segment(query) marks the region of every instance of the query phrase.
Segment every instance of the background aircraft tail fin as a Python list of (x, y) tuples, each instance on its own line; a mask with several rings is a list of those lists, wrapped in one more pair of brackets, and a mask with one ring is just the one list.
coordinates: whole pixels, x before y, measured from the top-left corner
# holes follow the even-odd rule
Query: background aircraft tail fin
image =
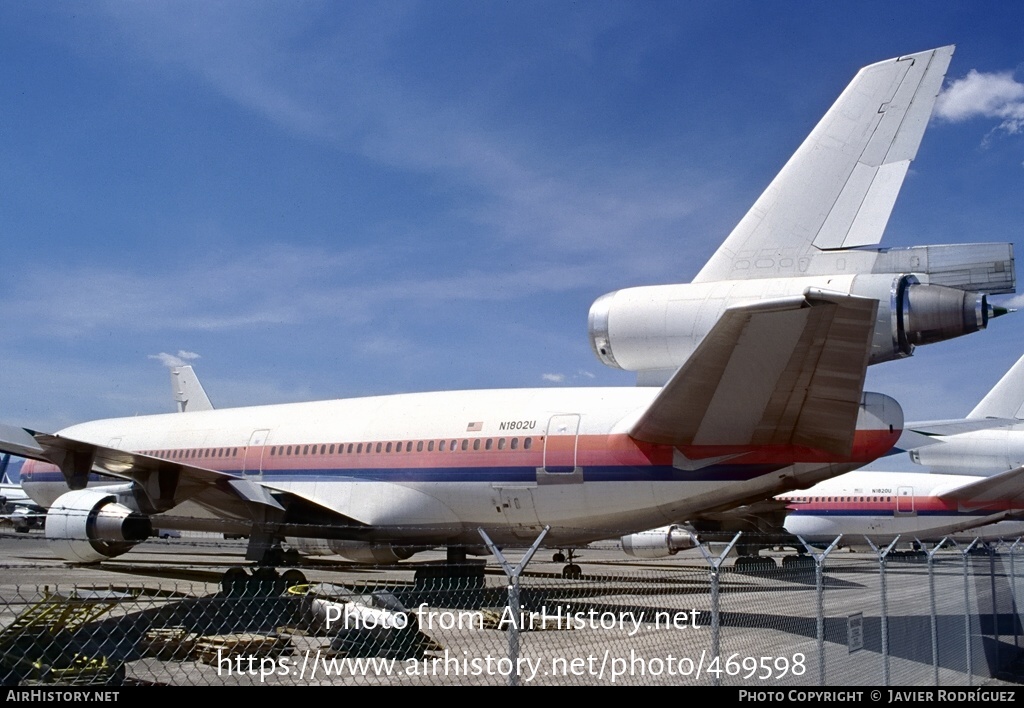
[(967, 416), (970, 419), (983, 418), (1024, 419), (1024, 356), (1022, 356)]
[(213, 410), (214, 407), (198, 379), (191, 365), (171, 366), (170, 371), (173, 395), (179, 412), (189, 412), (203, 410)]

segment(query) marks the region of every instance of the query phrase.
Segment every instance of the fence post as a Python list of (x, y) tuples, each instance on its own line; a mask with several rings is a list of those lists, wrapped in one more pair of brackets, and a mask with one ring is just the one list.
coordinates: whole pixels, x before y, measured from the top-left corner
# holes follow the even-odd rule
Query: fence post
[(797, 536), (803, 546), (815, 561), (817, 608), (816, 631), (819, 662), (819, 686), (825, 686), (824, 620), (823, 593), (823, 563), (826, 557), (835, 549), (842, 537), (840, 533), (824, 552), (816, 554), (811, 546), (801, 537)]
[(960, 549), (959, 544), (954, 543), (962, 554), (963, 566), (964, 592), (964, 602), (963, 611), (965, 627), (966, 671), (968, 678), (968, 685), (973, 686), (973, 668), (970, 623), (969, 596), (969, 555), (971, 551), (978, 542), (979, 538), (974, 538), (968, 546), (964, 549)]
[[(937, 612), (934, 575), (934, 557), (938, 550), (947, 542), (947, 537), (943, 537), (941, 541), (934, 545), (932, 549), (926, 552), (927, 556), (929, 587), (930, 607), (930, 628), (932, 652), (932, 657), (935, 685), (939, 686), (938, 632), (937, 634)], [(925, 546), (918, 541), (923, 548)]]
[(989, 548), (989, 557), (990, 587), (992, 612), (993, 628), (995, 663), (996, 668), (1001, 669), (1000, 654), (999, 613), (996, 583), (996, 568), (995, 561), (996, 553), (1003, 542), (1001, 539)]
[(478, 532), (493, 555), (497, 558), (509, 580), (508, 589), (508, 605), (510, 609), (512, 619), (508, 628), (508, 655), (511, 662), (511, 669), (508, 679), (508, 685), (513, 686), (519, 685), (519, 672), (520, 628), (516, 617), (521, 617), (519, 580), (523, 571), (537, 550), (549, 530), (550, 526), (545, 526), (533, 544), (522, 557), (519, 564), (514, 567), (506, 560), (500, 549), (496, 547), (483, 529), (478, 527)]
[(879, 561), (880, 581), (881, 617), (881, 640), (883, 659), (883, 685), (890, 686), (890, 662), (888, 642), (887, 590), (886, 581), (886, 558), (890, 551), (894, 548), (900, 537), (898, 534), (883, 552), (865, 535), (865, 539), (871, 548), (876, 552)]
[(710, 595), (712, 622), (712, 641), (711, 662), (718, 658), (718, 668), (712, 684), (719, 687), (722, 665), (719, 655), (720, 651), (720, 623), (719, 600), (719, 568), (742, 534), (742, 532), (737, 532), (725, 549), (717, 558), (712, 556), (699, 541), (697, 546), (707, 562), (711, 565), (710, 580)]
[(1021, 540), (1019, 537), (1010, 547), (1009, 551), (1010, 557), (1011, 602), (1011, 608), (1013, 616), (1012, 624), (1014, 633), (1014, 641), (1015, 649), (1019, 649), (1019, 620), (1017, 602), (1017, 582), (1015, 568), (1015, 551)]

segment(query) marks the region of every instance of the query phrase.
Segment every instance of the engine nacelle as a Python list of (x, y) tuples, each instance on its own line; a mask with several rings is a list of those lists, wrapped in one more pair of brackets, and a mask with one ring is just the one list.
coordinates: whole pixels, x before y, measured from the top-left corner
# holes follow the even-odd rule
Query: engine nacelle
[(698, 539), (693, 532), (679, 525), (670, 525), (621, 537), (621, 543), (624, 552), (631, 556), (648, 559), (663, 558), (673, 555), (682, 550), (694, 548), (698, 545)]
[(777, 299), (811, 295), (818, 291), (870, 298), (879, 302), (869, 363), (879, 363), (912, 355), (915, 346), (937, 342), (985, 329), (991, 316), (998, 314), (989, 304), (985, 294), (939, 285), (922, 283), (914, 274), (873, 274), (756, 279), (628, 288), (603, 295), (591, 305), (588, 322), (589, 339), (596, 355), (605, 365), (630, 371), (673, 371), (686, 361), (727, 308)]
[(123, 554), (152, 535), (153, 527), (149, 517), (134, 511), (117, 502), (117, 496), (108, 492), (83, 489), (68, 492), (57, 498), (47, 513), (45, 526), (46, 536), (52, 551), (59, 557), (73, 563), (92, 563)]
[(299, 538), (289, 537), (285, 540), (294, 549), (304, 555), (320, 556), (325, 555), (337, 555), (356, 562), (378, 564), (393, 563), (410, 558), (418, 549), (411, 547), (397, 546), (390, 544), (374, 543), (346, 540), (315, 538)]

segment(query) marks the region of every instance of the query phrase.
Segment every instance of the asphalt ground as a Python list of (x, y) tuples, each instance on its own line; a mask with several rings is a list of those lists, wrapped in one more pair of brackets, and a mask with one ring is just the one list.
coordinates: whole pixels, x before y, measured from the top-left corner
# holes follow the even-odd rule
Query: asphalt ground
[[(507, 612), (510, 582), (496, 558), (486, 558), (483, 586), (443, 588), (414, 582), (415, 563), (371, 566), (330, 559), (304, 559), (299, 568), (310, 586), (306, 595), (377, 608), (388, 602), (415, 621), (424, 644), (411, 651), (396, 651), (356, 632), (355, 643), (297, 618), (298, 598), (285, 593), (227, 595), (221, 582), (226, 572), (252, 568), (244, 559), (246, 541), (198, 536), (150, 540), (124, 555), (95, 565), (71, 566), (53, 557), (41, 531), (20, 534), (0, 529), (0, 626), (10, 628), (33, 607), (110, 600), (108, 614), (86, 626), (109, 657), (122, 663), (125, 682), (148, 685), (284, 684), (489, 685), (512, 683), (594, 685), (735, 685), (772, 689), (786, 686), (989, 685), (1013, 681), (1010, 671), (1024, 643), (1015, 601), (1024, 584), (1024, 557), (943, 554), (930, 570), (924, 559), (887, 562), (884, 576), (873, 553), (835, 551), (825, 562), (819, 594), (814, 565), (782, 568), (783, 553), (771, 552), (778, 569), (740, 571), (727, 559), (713, 584), (710, 562), (695, 549), (666, 559), (643, 561), (625, 556), (614, 542), (583, 549), (575, 557), (583, 577), (566, 580), (551, 548), (538, 550), (518, 584), (521, 632), (483, 623)], [(137, 652), (142, 632), (171, 626), (236, 644), (211, 657), (168, 660)], [(288, 648), (237, 647), (238, 636), (287, 636)], [(342, 666), (336, 661), (390, 658), (393, 664)], [(416, 562), (442, 562), (443, 551), (417, 554)], [(53, 681), (53, 675), (24, 677), (25, 683)], [(514, 566), (523, 550), (504, 550)]]

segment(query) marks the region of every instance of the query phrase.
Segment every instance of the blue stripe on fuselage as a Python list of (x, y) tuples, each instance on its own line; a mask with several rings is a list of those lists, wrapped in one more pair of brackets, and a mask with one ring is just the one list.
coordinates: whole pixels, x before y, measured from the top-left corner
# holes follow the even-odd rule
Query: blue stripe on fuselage
[[(537, 481), (537, 468), (532, 467), (518, 467), (358, 468), (264, 469), (261, 475), (245, 475), (236, 470), (222, 472), (242, 478), (256, 478), (268, 482), (330, 481), (375, 482), (506, 482), (528, 483)], [(583, 468), (583, 479), (588, 482), (648, 482), (713, 481), (746, 481), (780, 469), (783, 465), (764, 464), (752, 465), (726, 465), (709, 466), (695, 471), (680, 470), (670, 466), (588, 466)], [(34, 471), (26, 481), (34, 483), (64, 482), (64, 476), (58, 471)], [(89, 481), (105, 481), (116, 483), (117, 479), (90, 473)], [(552, 478), (560, 473), (547, 473)]]

